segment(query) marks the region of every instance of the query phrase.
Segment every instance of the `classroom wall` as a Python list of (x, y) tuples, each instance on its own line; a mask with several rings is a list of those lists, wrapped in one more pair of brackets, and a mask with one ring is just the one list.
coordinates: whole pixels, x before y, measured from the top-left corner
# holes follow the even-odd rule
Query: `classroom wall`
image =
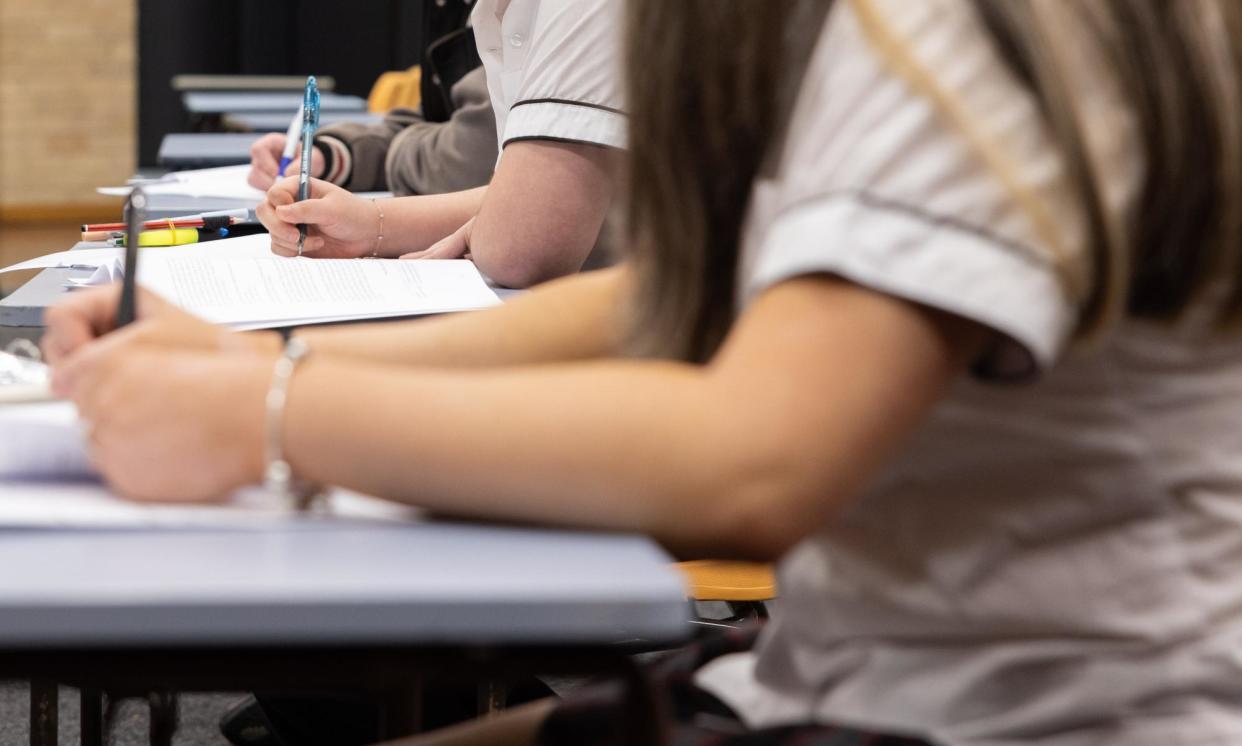
[(136, 151), (136, 34), (135, 0), (60, 0), (51, 3), (32, 0), (0, 0), (0, 220), (9, 222), (48, 219), (78, 219), (84, 208), (114, 207), (116, 198), (101, 198), (93, 192), (96, 186), (121, 183), (134, 172)]

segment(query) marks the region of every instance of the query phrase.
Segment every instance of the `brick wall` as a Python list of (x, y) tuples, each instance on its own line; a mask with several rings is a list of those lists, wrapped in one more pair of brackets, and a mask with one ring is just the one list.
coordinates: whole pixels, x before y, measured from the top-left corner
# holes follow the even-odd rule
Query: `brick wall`
[(95, 195), (96, 186), (122, 183), (135, 169), (136, 29), (135, 0), (0, 0), (0, 213), (11, 216), (116, 201)]

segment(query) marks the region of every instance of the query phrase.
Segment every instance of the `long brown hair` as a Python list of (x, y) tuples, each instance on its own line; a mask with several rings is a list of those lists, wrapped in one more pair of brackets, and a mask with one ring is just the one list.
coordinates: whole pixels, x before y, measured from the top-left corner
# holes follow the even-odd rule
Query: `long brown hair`
[[(1069, 259), (1068, 281), (1082, 304), (1082, 333), (1107, 327), (1124, 315), (1174, 320), (1217, 278), (1231, 278), (1233, 290), (1220, 314), (1223, 321), (1242, 320), (1242, 52), (1242, 2), (1232, 0), (970, 0), (1001, 56), (1037, 99), (1088, 218), (1090, 256)], [(703, 362), (712, 356), (732, 323), (739, 246), (753, 182), (774, 159), (801, 77), (834, 0), (629, 0), (627, 40), (631, 118), (626, 231), (637, 273), (632, 339), (634, 352)], [(1134, 203), (1125, 210), (1109, 199), (1082, 98), (1084, 75), (1103, 76), (1117, 90), (1134, 127), (1142, 176)], [(1103, 65), (1086, 71), (1075, 65), (1073, 44), (1085, 39)], [(967, 129), (970, 125), (950, 110), (945, 115)], [(872, 3), (853, 0), (861, 15)]]
[(625, 229), (641, 283), (634, 306), (635, 352), (699, 361), (709, 359), (731, 325), (736, 261), (751, 188), (779, 136), (797, 88), (797, 75), (818, 38), (831, 0), (632, 0), (628, 3), (627, 38), (630, 139)]

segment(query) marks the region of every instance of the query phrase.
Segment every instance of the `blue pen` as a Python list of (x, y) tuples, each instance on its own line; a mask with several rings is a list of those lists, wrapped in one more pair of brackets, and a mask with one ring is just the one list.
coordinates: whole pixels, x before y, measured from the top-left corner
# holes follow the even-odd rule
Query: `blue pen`
[(294, 153), (299, 140), (299, 132), (302, 124), (303, 116), (303, 110), (300, 106), (292, 119), (286, 133), (286, 141), (279, 164), (278, 173), (279, 178), (284, 176), (288, 167), (292, 162)]
[[(313, 144), (313, 137), (319, 123), (320, 96), (314, 75), (308, 77), (305, 90), (303, 103), (301, 140), (302, 144), (299, 180), (298, 201), (304, 201), (310, 197), (310, 187), (311, 155)], [(302, 257), (307, 231), (307, 224), (298, 223), (299, 237), (297, 248), (297, 255)]]

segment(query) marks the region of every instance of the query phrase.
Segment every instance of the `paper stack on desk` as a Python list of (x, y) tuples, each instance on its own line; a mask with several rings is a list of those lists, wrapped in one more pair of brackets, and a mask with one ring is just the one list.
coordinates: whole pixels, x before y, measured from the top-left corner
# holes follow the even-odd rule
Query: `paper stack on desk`
[(78, 419), (76, 408), (69, 401), (33, 404), (11, 404), (0, 407), (0, 479), (10, 478), (33, 479), (74, 479), (93, 478), (94, 472), (88, 459), (84, 431)]
[(89, 458), (85, 429), (72, 402), (0, 406), (0, 528), (206, 528), (257, 529), (291, 523), (320, 523), (327, 518), (390, 522), (416, 520), (422, 516), (418, 509), (341, 490), (332, 491), (320, 512), (309, 516), (295, 513), (286, 502), (259, 488), (247, 488), (214, 505), (136, 503), (116, 497), (102, 484)]
[[(264, 200), (265, 193), (250, 186), (247, 180), (250, 169), (249, 165), (223, 167), (172, 172), (161, 178), (142, 182), (141, 186), (148, 196), (171, 195), (204, 199), (209, 198), (234, 199), (241, 203), (258, 204)], [(103, 187), (96, 190), (101, 194), (112, 196), (128, 196), (133, 186)]]
[(251, 329), (432, 314), (477, 309), (500, 303), (470, 260), (406, 260), (289, 258), (272, 255), (269, 236), (262, 234), (195, 245), (143, 251), (139, 266), (138, 283), (175, 304), (210, 321), (238, 328)]
[[(249, 185), (248, 178), (251, 166), (241, 165), (171, 172), (160, 178), (138, 182), (149, 197), (163, 196), (208, 199), (233, 200), (238, 204), (253, 207), (264, 201), (266, 193)], [(113, 187), (102, 187), (96, 190), (101, 194), (112, 196), (127, 196), (132, 189), (132, 185)], [(392, 192), (357, 193), (360, 198), (381, 197), (392, 197)], [(297, 175), (295, 170), (290, 175)]]
[[(501, 302), (470, 260), (331, 259), (291, 258), (272, 255), (267, 233), (184, 246), (141, 249), (138, 283), (179, 306), (210, 321), (240, 329), (256, 329), (444, 313), (484, 308)], [(50, 268), (95, 269), (92, 276), (68, 281), (73, 286), (108, 283), (118, 278), (121, 271), (120, 249), (84, 249), (57, 253), (5, 268), (0, 273), (17, 269)]]

